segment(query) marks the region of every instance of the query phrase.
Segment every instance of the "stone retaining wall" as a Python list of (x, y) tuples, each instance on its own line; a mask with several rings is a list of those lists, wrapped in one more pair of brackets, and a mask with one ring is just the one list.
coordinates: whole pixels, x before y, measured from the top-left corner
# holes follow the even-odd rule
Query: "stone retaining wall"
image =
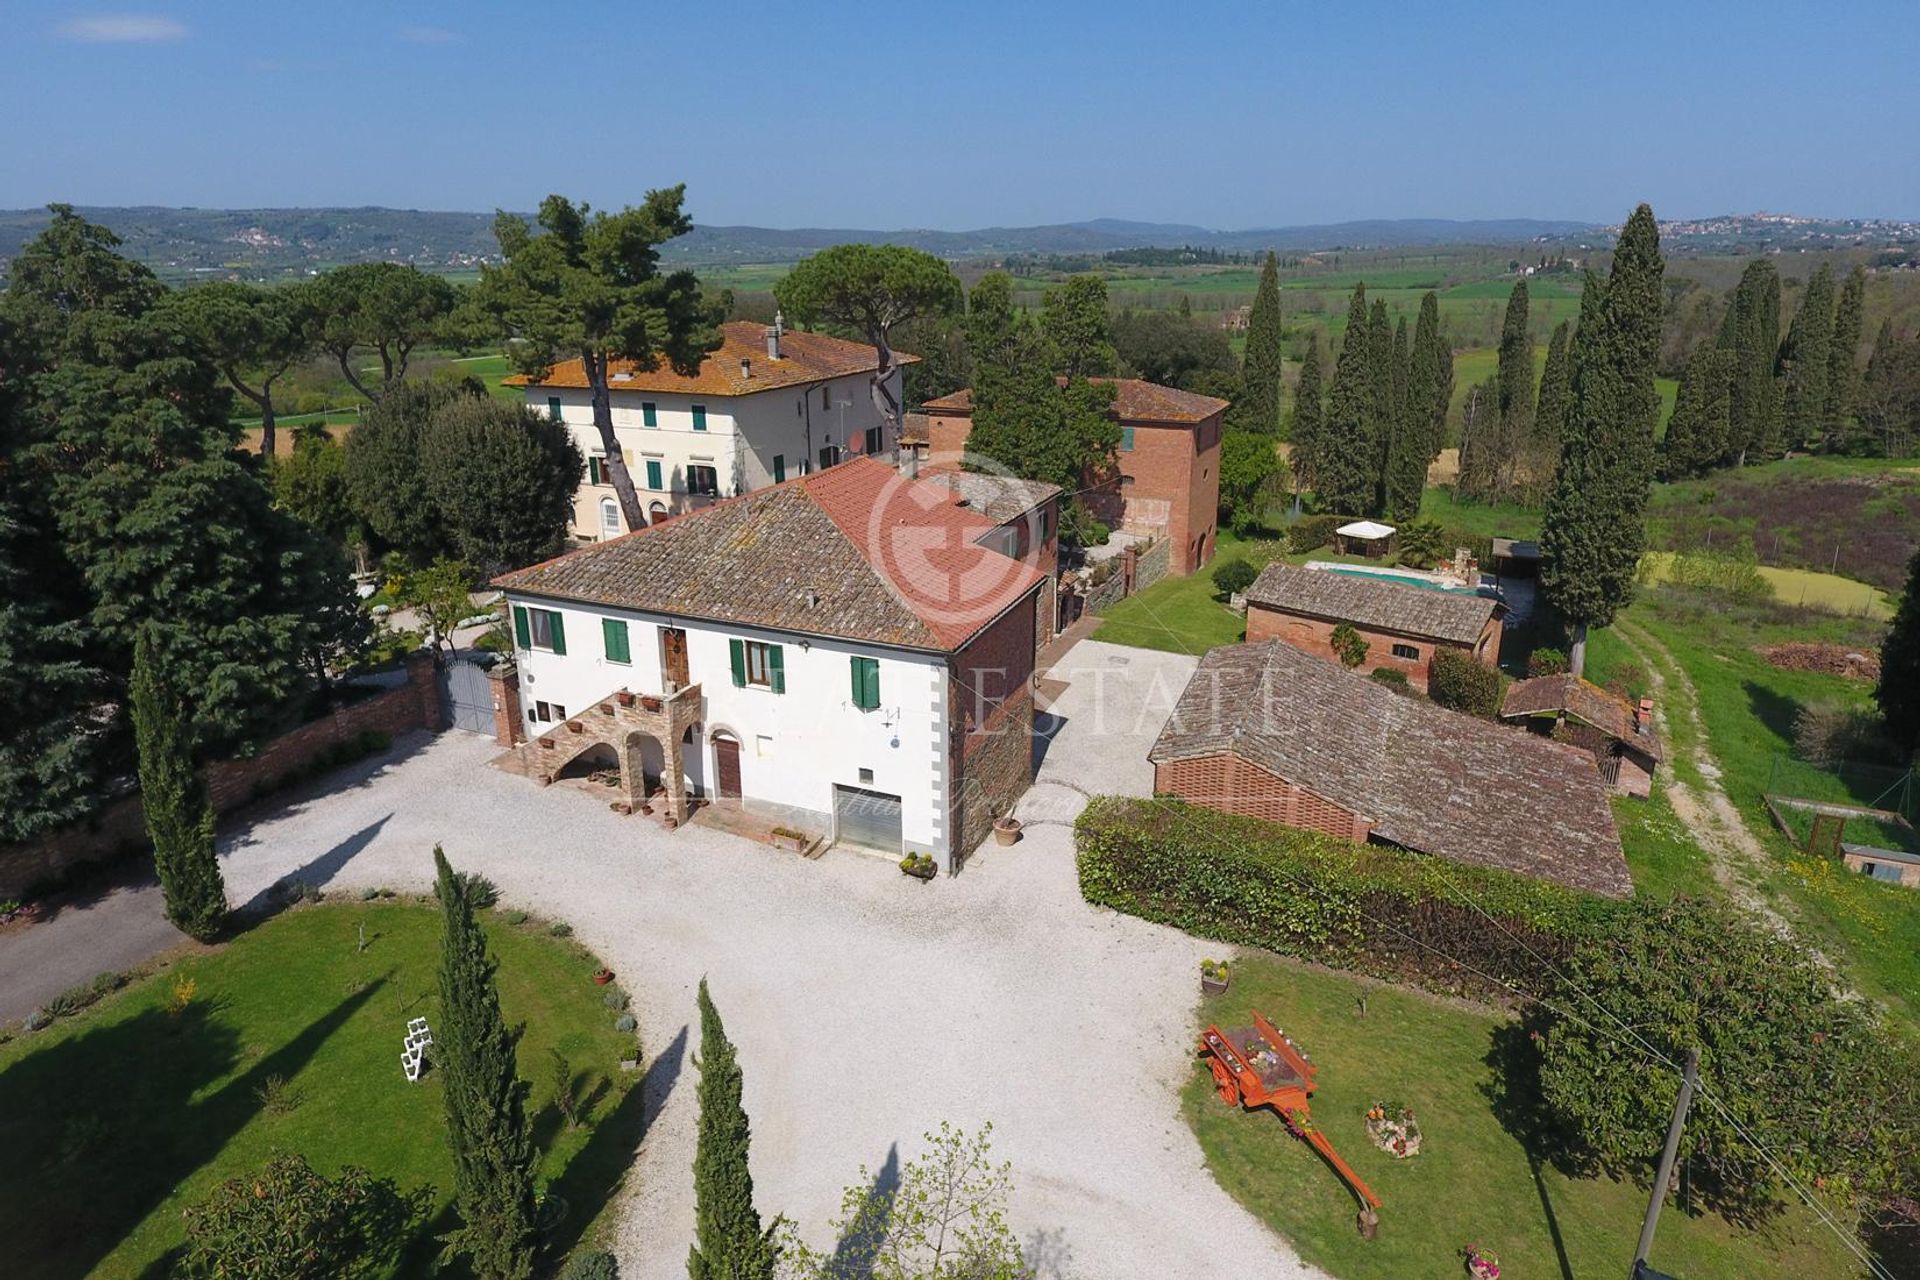
[[(252, 758), (215, 762), (204, 770), (210, 798), (217, 813), (236, 809), (288, 782), (321, 753), (370, 731), (396, 736), (422, 728), (438, 732), (444, 720), (432, 656), (422, 650), (406, 659), (407, 683), (305, 724), (269, 742)], [(136, 793), (114, 801), (84, 823), (50, 833), (19, 845), (0, 847), (0, 900), (22, 897), (33, 886), (53, 880), (81, 864), (112, 859), (146, 843), (143, 807)]]

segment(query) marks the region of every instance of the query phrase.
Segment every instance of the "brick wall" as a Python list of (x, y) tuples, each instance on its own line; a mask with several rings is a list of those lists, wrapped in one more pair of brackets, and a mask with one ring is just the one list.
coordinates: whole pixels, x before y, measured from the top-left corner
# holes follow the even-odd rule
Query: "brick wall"
[[(416, 729), (440, 730), (443, 714), (438, 683), (431, 655), (421, 651), (407, 658), (407, 683), (301, 726), (267, 743), (255, 756), (246, 759), (214, 762), (203, 771), (215, 812), (232, 811), (278, 786), (326, 749), (372, 730), (396, 736)], [(31, 887), (84, 863), (110, 859), (145, 843), (144, 813), (137, 793), (113, 802), (87, 822), (0, 850), (0, 898), (18, 897)]]
[[(1250, 605), (1247, 615), (1247, 641), (1276, 639), (1329, 661), (1338, 661), (1330, 640), (1337, 623), (1289, 614), (1269, 607)], [(1427, 690), (1436, 641), (1399, 636), (1357, 627), (1356, 631), (1368, 645), (1366, 657), (1356, 670), (1364, 673), (1383, 667), (1404, 671), (1412, 688)], [(1487, 646), (1489, 666), (1497, 657), (1499, 623), (1494, 623), (1495, 642)], [(1396, 644), (1415, 650), (1416, 658), (1397, 657), (1392, 651)], [(1450, 643), (1440, 646), (1473, 653), (1474, 646)]]
[(1171, 570), (1173, 544), (1170, 539), (1161, 539), (1152, 544), (1137, 556), (1134, 583), (1135, 592), (1143, 590), (1167, 576)]
[(1125, 531), (1164, 536), (1173, 542), (1169, 572), (1185, 576), (1211, 559), (1217, 536), (1219, 442), (1221, 414), (1197, 424), (1124, 423), (1133, 428), (1133, 449), (1117, 455), (1122, 477), (1120, 527)]
[(963, 757), (954, 773), (954, 793), (951, 809), (954, 833), (952, 846), (956, 867), (989, 835), (995, 819), (1009, 812), (1033, 782), (1033, 698), (1030, 690), (1024, 689), (1005, 703), (984, 731), (969, 736)]
[(1262, 819), (1356, 841), (1365, 841), (1373, 824), (1339, 805), (1230, 753), (1155, 765), (1155, 793), (1177, 795), (1193, 803), (1235, 815)]

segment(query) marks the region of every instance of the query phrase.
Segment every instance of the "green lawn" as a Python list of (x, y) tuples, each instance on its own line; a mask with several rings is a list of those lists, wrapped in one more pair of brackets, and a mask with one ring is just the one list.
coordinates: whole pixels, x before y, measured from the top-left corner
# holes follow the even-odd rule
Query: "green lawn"
[[(1760, 799), (1773, 776), (1775, 758), (1791, 751), (1794, 720), (1802, 706), (1815, 701), (1866, 704), (1870, 685), (1836, 676), (1775, 668), (1754, 651), (1754, 647), (1785, 640), (1828, 641), (1873, 648), (1875, 624), (1800, 611), (1775, 619), (1762, 609), (1713, 603), (1669, 589), (1650, 591), (1625, 613), (1626, 620), (1656, 637), (1686, 671), (1698, 693), (1701, 719), (1730, 800), (1777, 861), (1765, 888), (1786, 900), (1822, 950), (1845, 970), (1851, 980), (1911, 1023), (1920, 1019), (1920, 892), (1849, 873), (1837, 863), (1802, 854), (1770, 823)], [(1864, 804), (1874, 797), (1863, 792), (1849, 797)]]
[[(189, 956), (82, 1015), (0, 1048), (0, 1239), (6, 1240), (6, 1274), (20, 1278), (161, 1276), (164, 1256), (183, 1241), (181, 1212), (222, 1180), (256, 1170), (274, 1151), (297, 1151), (323, 1174), (353, 1162), (406, 1188), (437, 1187), (439, 1212), (397, 1274), (424, 1274), (453, 1188), (439, 1081), (432, 1071), (410, 1085), (398, 1061), (408, 1018), (437, 1019), (438, 909), (396, 901), (303, 907), (257, 926), (215, 951)], [(514, 927), (487, 912), (505, 1017), (526, 1029), (518, 1049), (521, 1075), (533, 1083), (528, 1106), (542, 1155), (540, 1178), (569, 1207), (552, 1240), (568, 1247), (610, 1199), (639, 1139), (639, 1091), (616, 1064), (634, 1038), (614, 1031), (590, 955), (533, 924)], [(577, 1097), (591, 1098), (591, 1126), (568, 1131), (553, 1104), (550, 1053), (555, 1048), (570, 1059)], [(283, 1079), (298, 1105), (278, 1115), (264, 1107), (258, 1092), (274, 1077)], [(166, 1009), (175, 980), (192, 980), (198, 992), (182, 1014)]]
[(1215, 558), (1202, 571), (1183, 577), (1169, 577), (1124, 600), (1105, 613), (1092, 638), (1104, 642), (1199, 655), (1218, 645), (1237, 643), (1244, 637), (1244, 619), (1218, 598), (1210, 575), (1217, 567), (1239, 558), (1261, 568), (1283, 550), (1282, 542), (1244, 542), (1224, 528), (1219, 533)]
[[(1202, 1006), (1202, 1016), (1225, 1027), (1244, 1025), (1253, 1007), (1300, 1043), (1321, 1069), (1312, 1118), (1383, 1201), (1378, 1238), (1365, 1242), (1354, 1229), (1355, 1201), (1329, 1168), (1272, 1113), (1231, 1109), (1214, 1094), (1210, 1075), (1197, 1064), (1183, 1095), (1184, 1111), (1220, 1184), (1318, 1266), (1345, 1280), (1452, 1280), (1464, 1273), (1458, 1250), (1470, 1241), (1497, 1251), (1506, 1278), (1613, 1277), (1627, 1274), (1648, 1193), (1632, 1183), (1573, 1178), (1531, 1159), (1523, 1142), (1502, 1120), (1494, 1063), (1503, 1052), (1530, 1052), (1512, 1022), (1496, 1015), (1256, 954), (1240, 956), (1229, 993)], [(1794, 1280), (1864, 1274), (1842, 1244), (1797, 1206), (1757, 1233), (1736, 1229), (1719, 1218), (1667, 1208), (1651, 1259), (1664, 1271), (1693, 1280)], [(1375, 1149), (1364, 1135), (1363, 1114), (1374, 1101), (1390, 1099), (1412, 1106), (1424, 1132), (1422, 1154), (1400, 1162)]]

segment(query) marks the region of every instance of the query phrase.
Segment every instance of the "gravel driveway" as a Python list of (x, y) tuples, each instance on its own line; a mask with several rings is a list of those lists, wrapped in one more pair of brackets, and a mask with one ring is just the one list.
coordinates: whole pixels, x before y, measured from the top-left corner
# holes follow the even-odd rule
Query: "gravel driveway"
[(237, 903), (291, 874), (339, 888), (426, 888), (432, 844), (442, 842), (455, 866), (492, 876), (507, 902), (568, 920), (632, 991), (648, 1054), (685, 1052), (679, 1067), (654, 1072), (669, 1087), (642, 1149), (618, 1241), (624, 1275), (679, 1280), (692, 1234), (694, 986), (706, 974), (744, 1063), (758, 1205), (796, 1220), (817, 1245), (829, 1245), (841, 1188), (898, 1151), (906, 1160), (943, 1118), (965, 1127), (994, 1122), (996, 1154), (1014, 1163), (1013, 1223), (1049, 1275), (1122, 1280), (1132, 1276), (1309, 1274), (1286, 1246), (1215, 1186), (1177, 1105), (1188, 1072), (1201, 944), (1176, 932), (1085, 906), (1076, 890), (1069, 827), (1081, 790), (1150, 789), (1145, 752), (1194, 660), (1085, 641), (1054, 674), (1068, 679), (1038, 785), (1022, 805), (1030, 833), (1012, 849), (983, 848), (959, 877), (925, 885), (902, 876), (888, 861), (837, 850), (812, 863), (700, 827), (669, 833), (563, 788), (544, 789), (486, 767), (496, 748), (481, 738), (451, 732), (384, 766), (364, 766), (229, 836), (229, 889)]

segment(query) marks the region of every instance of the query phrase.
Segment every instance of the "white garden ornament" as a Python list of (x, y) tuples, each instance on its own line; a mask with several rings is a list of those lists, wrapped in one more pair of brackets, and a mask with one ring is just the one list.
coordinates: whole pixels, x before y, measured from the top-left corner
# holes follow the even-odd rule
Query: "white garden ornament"
[(404, 1073), (408, 1082), (418, 1082), (424, 1063), (424, 1050), (433, 1043), (427, 1020), (423, 1018), (414, 1018), (409, 1021), (401, 1058)]

